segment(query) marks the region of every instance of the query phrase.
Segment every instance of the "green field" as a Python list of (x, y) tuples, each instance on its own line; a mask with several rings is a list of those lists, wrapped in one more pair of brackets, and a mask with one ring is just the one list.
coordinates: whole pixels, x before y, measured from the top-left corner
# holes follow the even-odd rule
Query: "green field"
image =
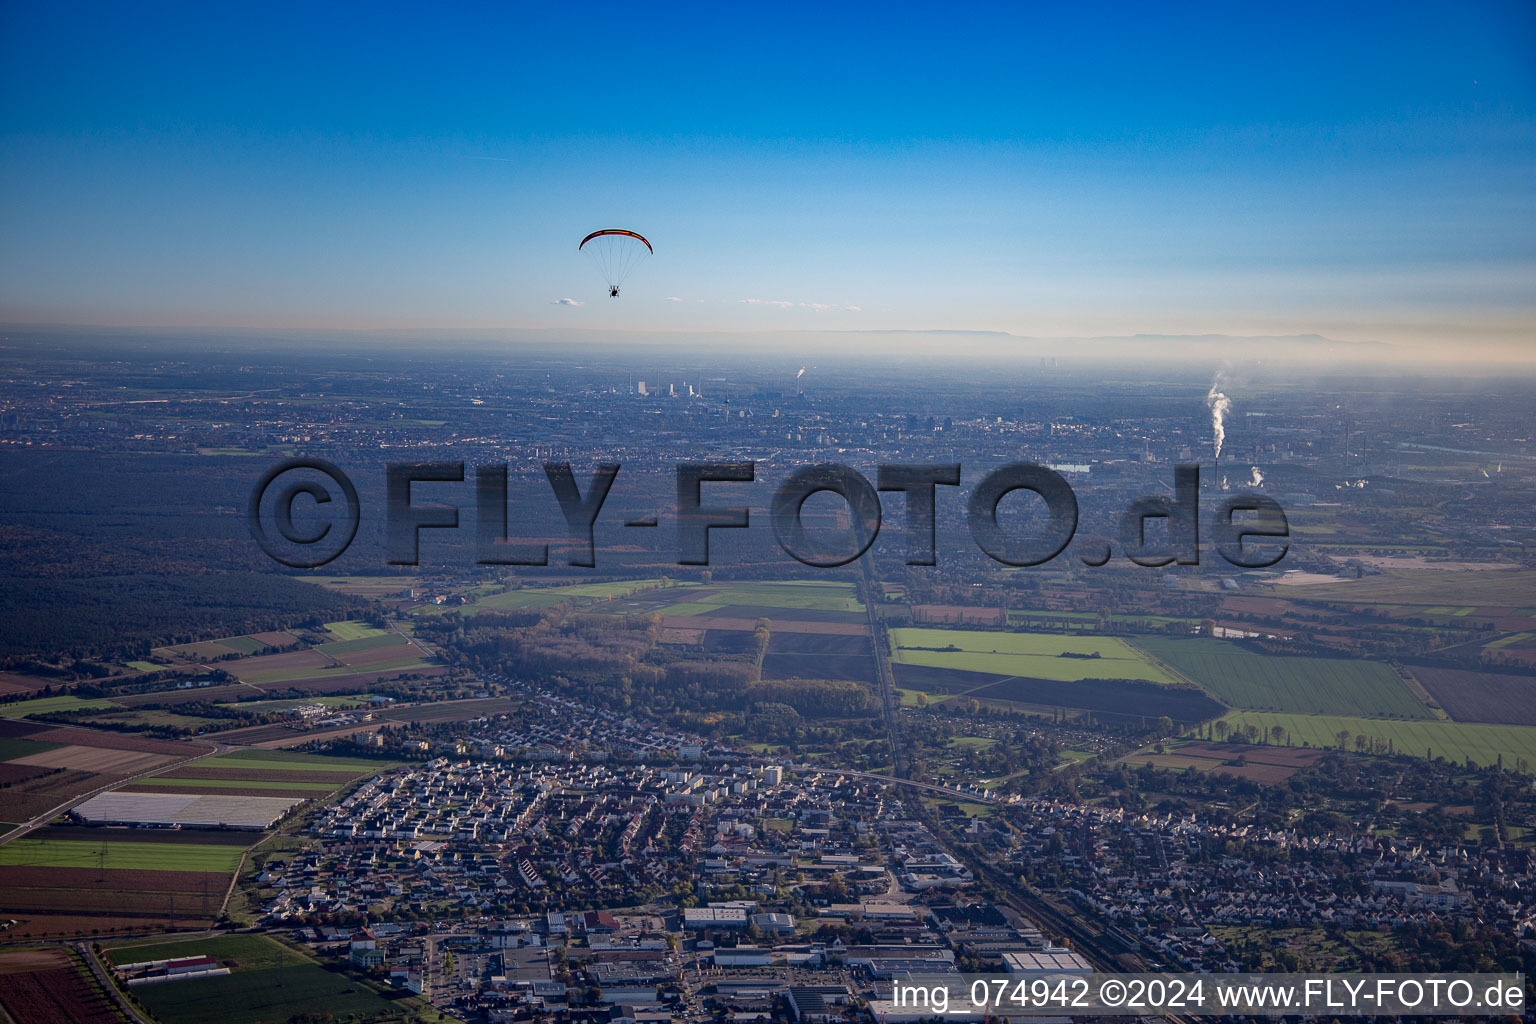
[[(416, 648), (400, 644), (402, 652), (409, 652), (410, 656), (375, 662), (357, 666), (345, 665), (322, 668), (291, 669), (262, 672), (235, 672), (240, 680), (256, 685), (262, 685), (338, 676), (380, 672), (419, 666), (427, 663)], [(324, 650), (335, 645), (325, 645)]]
[(240, 864), (242, 848), (237, 846), (121, 841), (46, 840), (24, 837), (0, 846), (0, 865), (93, 868), (103, 866), (108, 869), (214, 872), (232, 873)]
[(858, 600), (855, 587), (847, 583), (810, 581), (780, 581), (774, 582), (727, 583), (705, 585), (688, 601), (667, 606), (660, 610), (669, 615), (685, 615), (696, 614), (729, 605), (861, 613), (865, 611), (863, 603)]
[(1384, 742), (1391, 741), (1393, 752), (1421, 757), (1429, 754), (1462, 764), (1470, 758), (1479, 765), (1492, 765), (1502, 754), (1505, 768), (1513, 771), (1521, 759), (1536, 767), (1536, 727), (1431, 721), (1397, 721), (1341, 716), (1298, 715), (1257, 712), (1231, 712), (1222, 719), (1235, 729), (1251, 723), (1259, 727), (1260, 735), (1267, 737), (1271, 728), (1277, 724), (1288, 731), (1288, 745), (1337, 749), (1337, 734), (1343, 729), (1351, 732), (1347, 750), (1355, 750), (1353, 735), (1362, 734)]
[(116, 963), (138, 962), (206, 953), (218, 960), (234, 962), (231, 975), (137, 987), (133, 993), (162, 1024), (196, 1024), (215, 1020), (225, 1024), (262, 1024), (287, 1021), (300, 1015), (324, 1011), (337, 1020), (377, 1021), (436, 1016), (418, 999), (390, 999), (368, 985), (331, 970), (263, 935), (241, 935), (115, 947), (105, 952)]
[(408, 644), (408, 640), (399, 634), (378, 632), (367, 636), (323, 644), (314, 649), (328, 655), (335, 656)]
[(325, 793), (340, 787), (344, 783), (283, 780), (264, 780), (212, 779), (169, 777), (149, 777), (134, 782), (130, 788), (135, 789), (146, 787), (155, 789), (186, 790), (230, 788), (253, 788), (294, 791), (296, 795), (303, 793)]
[(84, 724), (99, 725), (113, 725), (166, 726), (176, 728), (217, 731), (234, 727), (240, 723), (227, 719), (203, 717), (166, 710), (150, 709), (127, 709), (122, 711), (107, 709), (86, 719)]
[(141, 672), (155, 672), (164, 669), (166, 666), (156, 664), (152, 662), (140, 660), (132, 660), (125, 663), (126, 667), (134, 669)]
[(113, 965), (167, 959), (173, 959), (205, 954), (220, 960), (235, 960), (236, 967), (259, 968), (300, 965), (311, 962), (308, 958), (266, 935), (254, 934), (240, 934), (215, 937), (155, 942), (146, 942), (142, 939), (103, 943), (103, 954)]
[(71, 711), (122, 707), (113, 701), (105, 699), (85, 699), (67, 695), (38, 698), (0, 705), (0, 717), (15, 719), (42, 712)]
[[(1069, 682), (1085, 679), (1140, 679), (1163, 685), (1175, 685), (1176, 679), (1122, 640), (1112, 638), (920, 628), (900, 628), (890, 630), (893, 660), (898, 663)], [(953, 645), (960, 651), (922, 650), (913, 648), (943, 648)], [(1063, 653), (1085, 655), (1098, 653), (1099, 657), (1062, 657)]]
[(238, 636), (218, 640), (219, 644), (247, 655), (253, 654), (267, 649), (268, 645), (249, 636)]
[(546, 592), (558, 594), (565, 597), (598, 599), (603, 600), (628, 596), (639, 591), (659, 589), (662, 583), (661, 579), (644, 579), (588, 584), (579, 584), (561, 587), (551, 588)]
[(1135, 640), (1137, 646), (1192, 680), (1228, 706), (1253, 710), (1388, 718), (1433, 719), (1433, 713), (1418, 700), (1388, 665), (1361, 660), (1276, 656), (1253, 652), (1233, 642), (1218, 639), (1145, 637)]
[(8, 761), (18, 758), (38, 754), (57, 747), (62, 744), (31, 740), (23, 738), (0, 738), (0, 762)]
[(339, 641), (348, 641), (389, 634), (386, 630), (379, 629), (361, 621), (355, 620), (342, 621), (325, 623), (326, 630), (337, 637)]

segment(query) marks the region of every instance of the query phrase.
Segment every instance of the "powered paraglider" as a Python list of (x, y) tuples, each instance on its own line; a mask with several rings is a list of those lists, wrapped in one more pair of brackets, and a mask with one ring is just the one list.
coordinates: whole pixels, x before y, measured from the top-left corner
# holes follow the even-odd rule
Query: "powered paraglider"
[(638, 233), (622, 229), (602, 229), (587, 235), (578, 246), (578, 250), (587, 254), (597, 267), (608, 287), (610, 297), (617, 297), (621, 285), (636, 266), (654, 252), (648, 240)]

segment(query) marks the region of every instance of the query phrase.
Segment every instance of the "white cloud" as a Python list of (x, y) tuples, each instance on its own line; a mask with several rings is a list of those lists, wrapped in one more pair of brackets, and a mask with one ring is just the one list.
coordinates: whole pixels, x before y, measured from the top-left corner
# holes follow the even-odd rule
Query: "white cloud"
[(672, 302), (680, 302), (684, 301), (682, 298), (674, 296), (665, 297), (663, 301)]
[(787, 300), (769, 300), (757, 298), (747, 298), (739, 300), (742, 304), (754, 306), (769, 306), (783, 309), (798, 308), (810, 310), (814, 312), (839, 311), (862, 312), (862, 307), (854, 305), (841, 305), (833, 303), (815, 302), (795, 302)]
[(580, 301), (567, 297), (563, 297), (552, 301), (552, 304), (564, 306), (577, 307), (584, 305), (584, 301)]

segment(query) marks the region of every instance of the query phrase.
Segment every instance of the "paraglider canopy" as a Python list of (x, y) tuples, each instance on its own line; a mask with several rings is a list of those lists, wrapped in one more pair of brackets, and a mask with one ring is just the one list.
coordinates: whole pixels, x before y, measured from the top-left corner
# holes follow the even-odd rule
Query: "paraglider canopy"
[(578, 246), (578, 250), (587, 253), (592, 258), (608, 287), (610, 297), (617, 297), (622, 283), (638, 264), (655, 252), (646, 237), (635, 232), (623, 229), (602, 229), (588, 234)]

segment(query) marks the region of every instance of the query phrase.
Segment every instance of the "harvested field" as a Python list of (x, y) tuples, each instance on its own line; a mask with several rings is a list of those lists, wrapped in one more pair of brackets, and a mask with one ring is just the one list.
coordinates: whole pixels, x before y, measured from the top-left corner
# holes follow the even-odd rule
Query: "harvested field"
[(1251, 763), (1257, 763), (1296, 767), (1310, 766), (1322, 760), (1325, 755), (1324, 751), (1302, 749), (1278, 746), (1254, 745), (1235, 743), (1214, 743), (1195, 742), (1184, 744), (1178, 748), (1179, 753), (1199, 757), (1208, 757), (1220, 760), (1232, 760), (1241, 756)]
[(893, 663), (891, 667), (896, 682), (900, 687), (932, 693), (950, 694), (970, 691), (1011, 677), (1004, 675), (899, 663)]
[(402, 643), (338, 655), (337, 659), (350, 666), (361, 667), (394, 661), (400, 661), (413, 658), (418, 659), (425, 657), (424, 653), (411, 644)]
[(0, 763), (0, 786), (9, 786), (47, 773), (49, 769), (33, 766)]
[(96, 934), (137, 934), (161, 928), (168, 920), (163, 916), (142, 916), (95, 913), (69, 914), (22, 912), (11, 915), (17, 922), (6, 935), (26, 939), (49, 935), (89, 937)]
[(1001, 608), (946, 605), (923, 604), (912, 606), (912, 618), (915, 623), (926, 624), (967, 624), (997, 626), (1003, 625), (1003, 614)]
[(72, 954), (59, 949), (59, 959), (48, 965), (14, 968), (4, 962), (18, 954), (0, 954), (0, 1005), (16, 1024), (120, 1024), (124, 1019), (113, 1000), (88, 979)]
[(259, 685), (270, 694), (282, 694), (293, 691), (309, 694), (352, 693), (365, 691), (375, 683), (408, 674), (414, 674), (424, 678), (434, 678), (448, 673), (445, 665), (414, 664), (382, 670), (350, 672), (266, 682)]
[(658, 642), (665, 644), (697, 645), (704, 644), (706, 636), (708, 631), (703, 629), (679, 629), (663, 628)]
[(228, 671), (241, 677), (258, 674), (267, 674), (332, 666), (336, 663), (313, 647), (302, 649), (242, 658), (222, 666)]
[(50, 841), (70, 841), (123, 843), (127, 842), (248, 847), (265, 837), (268, 833), (217, 829), (201, 829), (185, 827), (181, 829), (137, 829), (113, 827), (70, 825), (50, 825), (39, 828), (28, 834), (28, 838)]
[[(124, 888), (112, 881), (111, 871), (92, 889), (27, 886), (11, 886), (0, 880), (0, 908), (10, 915), (33, 914), (111, 917), (120, 914), (134, 917), (183, 918), (207, 920), (218, 912), (229, 883), (229, 875), (216, 875), (208, 883), (206, 893), (202, 888), (192, 891), (173, 889), (140, 890)], [(42, 931), (58, 931), (42, 921)], [(103, 878), (101, 873), (87, 872), (92, 879)]]
[(377, 717), (388, 721), (405, 722), (463, 720), (484, 716), (508, 713), (522, 706), (522, 701), (516, 698), (493, 697), (487, 698), (452, 701), (404, 707), (392, 707), (378, 713)]
[(1450, 717), (1458, 721), (1514, 725), (1536, 725), (1536, 677), (1531, 676), (1455, 669), (1414, 666), (1409, 669), (1431, 696)]
[(118, 889), (141, 892), (173, 892), (200, 893), (205, 889), (217, 889), (221, 897), (230, 880), (230, 873), (168, 870), (124, 869), (80, 867), (0, 866), (0, 888), (40, 888), (94, 890), (96, 906), (102, 905), (101, 893)]
[(197, 794), (216, 791), (219, 795), (290, 798), (298, 797), (305, 799), (322, 797), (340, 785), (327, 787), (322, 790), (307, 790), (300, 791), (290, 788), (284, 788), (253, 786), (226, 786), (211, 790), (184, 783), (180, 784), (150, 785), (147, 779), (145, 783), (136, 783), (124, 788), (121, 792), (130, 793), (168, 793)]
[[(772, 619), (771, 630), (774, 634), (789, 633), (867, 635), (868, 627), (862, 622), (852, 623), (802, 620)], [(683, 629), (733, 630), (751, 632), (756, 630), (758, 618), (731, 618), (716, 616), (669, 616), (663, 616), (662, 624), (664, 628)]]
[(1219, 765), (1212, 770), (1212, 774), (1243, 779), (1264, 784), (1273, 784), (1284, 781), (1296, 773), (1297, 768), (1278, 765), (1249, 763), (1244, 765)]
[(46, 774), (15, 783), (0, 792), (0, 820), (23, 822), (109, 782), (110, 778), (92, 773), (57, 769), (42, 769)]
[(258, 726), (240, 729), (221, 734), (221, 739), (233, 744), (258, 747), (291, 745), (321, 737), (378, 730), (384, 723), (376, 721), (368, 724), (359, 724), (322, 729), (300, 730), (277, 724)]
[(293, 635), (284, 631), (273, 631), (250, 634), (252, 638), (270, 647), (282, 648), (299, 642)]
[(59, 948), (47, 948), (45, 949), (28, 949), (0, 952), (0, 975), (60, 968), (71, 965), (71, 957), (66, 950)]
[(771, 639), (769, 650), (771, 654), (839, 655), (872, 656), (871, 642), (865, 634), (775, 633)]
[(14, 759), (12, 763), (47, 768), (63, 768), (107, 774), (133, 775), (174, 759), (169, 755), (71, 745), (67, 745)]
[(1086, 679), (1074, 682), (1014, 677), (988, 685), (969, 694), (979, 699), (991, 699), (1049, 707), (1059, 707), (1090, 712), (1097, 718), (1139, 719), (1152, 720), (1165, 715), (1176, 722), (1197, 722), (1220, 715), (1225, 709), (1198, 690), (1163, 687), (1140, 681), (1112, 679)]
[(179, 704), (205, 701), (217, 703), (229, 702), (262, 697), (265, 691), (247, 684), (235, 684), (189, 689), (155, 691), (146, 693), (115, 696), (113, 700), (126, 707), (138, 707), (148, 705), (161, 705), (174, 706)]
[(157, 648), (155, 654), (169, 654), (189, 661), (200, 662), (210, 661), (241, 653), (238, 649), (226, 646), (216, 641), (204, 641), (170, 648)]
[[(807, 654), (789, 654), (769, 653), (764, 657), (762, 667), (764, 679), (820, 679), (851, 680), (869, 683), (876, 682), (876, 664), (872, 653), (861, 655)], [(862, 641), (867, 648), (868, 641)]]
[(49, 685), (50, 680), (9, 672), (0, 672), (0, 694), (27, 692), (40, 690)]
[(182, 757), (209, 752), (214, 748), (210, 745), (194, 741), (163, 740), (132, 735), (88, 730), (66, 727), (51, 727), (32, 734), (30, 738), (39, 741), (129, 751), (165, 754)]
[[(755, 623), (758, 619), (767, 618), (778, 628), (780, 620), (804, 623), (867, 624), (867, 616), (864, 612), (841, 611), (811, 608), (758, 605), (722, 605), (713, 606), (690, 617), (714, 619), (723, 618), (749, 619)], [(715, 627), (713, 621), (709, 625)]]

